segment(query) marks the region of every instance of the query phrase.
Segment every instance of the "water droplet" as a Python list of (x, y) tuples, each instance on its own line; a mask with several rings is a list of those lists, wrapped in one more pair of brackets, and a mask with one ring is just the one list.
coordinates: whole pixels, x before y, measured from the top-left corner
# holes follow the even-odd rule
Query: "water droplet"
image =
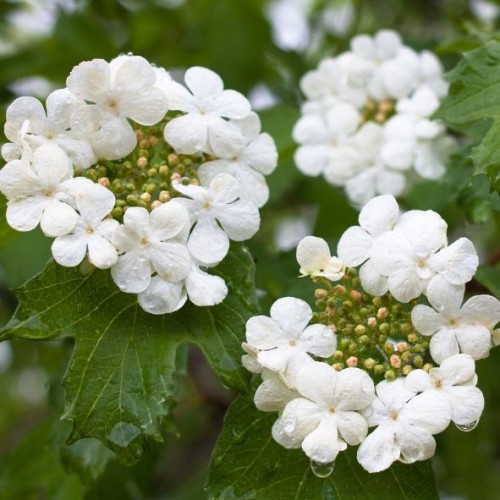
[(456, 424), (457, 429), (464, 432), (469, 432), (473, 430), (477, 427), (478, 423), (478, 421), (472, 421), (472, 422), (465, 424)]
[(321, 478), (325, 478), (331, 475), (334, 469), (335, 462), (325, 463), (317, 462), (313, 460), (311, 460), (311, 469), (314, 474), (318, 477)]
[(107, 437), (110, 441), (123, 448), (127, 447), (140, 433), (140, 429), (134, 425), (130, 423), (122, 422), (118, 422), (113, 428)]

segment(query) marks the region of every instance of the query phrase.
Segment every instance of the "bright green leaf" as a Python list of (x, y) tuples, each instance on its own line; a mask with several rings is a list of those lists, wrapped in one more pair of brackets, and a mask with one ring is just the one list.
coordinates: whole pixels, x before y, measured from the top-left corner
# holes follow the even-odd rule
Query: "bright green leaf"
[(411, 465), (396, 463), (388, 470), (377, 474), (370, 474), (363, 470), (356, 460), (356, 450), (351, 447), (337, 458), (333, 473), (326, 478), (319, 478), (312, 472), (309, 460), (301, 450), (287, 450), (276, 443), (271, 436), (271, 428), (278, 415), (258, 411), (250, 399), (240, 396), (233, 404), (226, 416), (225, 425), (214, 452), (209, 473), (208, 490), (211, 499), (244, 500), (254, 499), (263, 500), (288, 499), (305, 500), (366, 499), (383, 500), (438, 499), (438, 494), (430, 462), (421, 462)]
[(240, 366), (241, 348), (246, 320), (256, 312), (256, 303), (253, 293), (253, 260), (244, 246), (235, 246), (217, 270), (225, 279), (230, 291), (225, 301), (214, 308), (200, 308), (189, 304), (176, 313), (162, 316), (155, 316), (145, 312), (138, 306), (135, 295), (120, 292), (111, 279), (109, 272), (96, 270), (84, 276), (78, 268), (69, 269), (50, 263), (42, 273), (17, 290), (20, 305), (14, 317), (0, 333), (2, 340), (15, 338), (40, 339), (74, 337), (76, 342), (72, 358), (64, 380), (66, 395), (64, 418), (74, 422), (70, 442), (89, 437), (96, 437), (121, 456), (122, 460), (131, 463), (139, 458), (147, 436), (162, 441), (162, 420), (167, 414), (176, 386), (176, 363), (178, 346), (186, 342), (194, 343), (200, 346), (216, 373), (227, 386), (243, 391), (247, 388), (248, 374)]

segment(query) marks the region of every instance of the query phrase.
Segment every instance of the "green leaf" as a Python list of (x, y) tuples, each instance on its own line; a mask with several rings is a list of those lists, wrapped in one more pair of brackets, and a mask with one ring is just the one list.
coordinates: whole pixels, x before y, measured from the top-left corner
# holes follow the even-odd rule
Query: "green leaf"
[(230, 291), (225, 301), (216, 307), (202, 308), (188, 304), (175, 314), (156, 316), (146, 313), (137, 305), (136, 295), (119, 292), (108, 272), (96, 270), (84, 275), (77, 268), (67, 269), (50, 262), (43, 273), (16, 290), (20, 304), (13, 318), (0, 333), (0, 340), (17, 338), (40, 339), (75, 337), (74, 352), (64, 379), (66, 394), (64, 418), (74, 422), (69, 443), (83, 438), (96, 437), (119, 455), (122, 461), (132, 463), (139, 459), (147, 436), (162, 441), (162, 421), (167, 415), (176, 387), (176, 363), (178, 346), (187, 342), (199, 345), (218, 376), (226, 386), (242, 391), (248, 388), (248, 373), (240, 366), (241, 348), (246, 320), (257, 311), (253, 280), (253, 259), (244, 246), (234, 245), (230, 253), (216, 271), (225, 278)]
[(53, 500), (82, 499), (84, 495), (83, 488), (76, 474), (66, 472), (60, 461), (58, 452), (48, 444), (48, 436), (52, 422), (46, 421), (28, 434), (22, 442), (16, 449), (0, 466), (0, 487), (1, 497), (7, 499), (13, 499), (36, 500), (45, 498)]
[(493, 185), (497, 187), (498, 178), (500, 167), (500, 41), (489, 41), (482, 47), (466, 53), (461, 61), (448, 75), (451, 84), (448, 97), (444, 100), (437, 116), (441, 117), (452, 127), (458, 130), (467, 132), (477, 121), (484, 121), (490, 124), (488, 130), (481, 143), (473, 150), (472, 156), (475, 166), (476, 173), (487, 173)]
[(211, 499), (244, 499), (273, 500), (278, 498), (303, 500), (364, 499), (380, 500), (423, 499), (430, 500), (439, 498), (430, 462), (419, 462), (412, 465), (394, 464), (389, 470), (376, 474), (370, 474), (363, 470), (356, 460), (356, 449), (351, 447), (339, 454), (332, 474), (326, 478), (316, 477), (311, 469), (309, 460), (301, 450), (287, 450), (276, 443), (271, 436), (271, 428), (278, 415), (258, 411), (250, 398), (240, 396), (233, 404), (226, 416), (224, 428), (212, 456), (207, 488)]
[(476, 273), (475, 277), (480, 283), (486, 287), (500, 300), (500, 268), (492, 266), (486, 265), (480, 265)]

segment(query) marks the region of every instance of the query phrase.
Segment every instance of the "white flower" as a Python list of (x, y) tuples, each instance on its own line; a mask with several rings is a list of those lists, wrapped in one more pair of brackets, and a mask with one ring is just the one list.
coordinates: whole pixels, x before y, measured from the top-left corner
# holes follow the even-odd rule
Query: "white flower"
[(233, 90), (223, 90), (223, 82), (217, 74), (203, 67), (192, 67), (187, 70), (185, 76), (185, 82), (191, 92), (179, 84), (172, 82), (169, 90), (172, 97), (170, 101), (170, 109), (186, 112), (186, 115), (172, 119), (167, 125), (164, 132), (165, 138), (174, 148), (178, 153), (192, 154), (202, 151), (224, 157), (231, 156), (238, 153), (244, 145), (244, 139), (238, 128), (223, 118), (236, 119), (245, 119), (250, 112), (250, 105), (247, 99), (241, 94)]
[[(84, 101), (74, 96), (66, 89), (59, 89), (49, 95), (46, 102), (47, 112), (36, 98), (28, 97), (21, 97), (17, 99), (8, 107), (5, 128), (5, 135), (13, 143), (5, 144), (2, 148), (2, 153), (7, 162), (21, 157), (23, 148), (22, 140), (25, 140), (32, 149), (36, 149), (40, 145), (48, 143), (55, 143), (65, 151), (75, 167), (86, 168), (97, 161), (96, 157), (90, 143), (90, 138), (79, 135), (74, 131), (70, 130), (72, 125), (72, 115), (85, 105)], [(21, 128), (28, 121), (25, 133), (21, 135)]]
[[(324, 116), (316, 114), (304, 114), (295, 125), (293, 131), (293, 139), (301, 145), (296, 151), (294, 157), (298, 169), (303, 173), (310, 176), (316, 176), (324, 172), (328, 180), (337, 185), (341, 185), (354, 174), (352, 165), (357, 161), (357, 153), (350, 143), (349, 140), (356, 130), (359, 124), (359, 113), (354, 107), (348, 104), (340, 103), (331, 108)], [(330, 169), (333, 172), (327, 173)]]
[(394, 461), (399, 460), (404, 463), (412, 463), (432, 457), (435, 450), (435, 441), (432, 435), (441, 432), (449, 425), (451, 414), (449, 403), (437, 394), (430, 391), (417, 395), (406, 388), (404, 378), (399, 378), (391, 382), (383, 381), (376, 385), (377, 396), (373, 401), (371, 408), (364, 412), (367, 418), (369, 426), (379, 426), (362, 441), (357, 453), (357, 460), (367, 472), (379, 472), (388, 468)]
[(239, 186), (237, 181), (231, 176), (227, 174), (218, 174), (210, 183), (209, 187), (190, 185), (184, 185), (178, 182), (173, 185), (175, 189), (189, 198), (176, 198), (175, 202), (186, 208), (189, 213), (194, 226), (188, 241), (188, 248), (194, 258), (205, 265), (214, 265), (221, 261), (226, 255), (229, 249), (229, 240), (238, 241), (243, 241), (252, 237), (259, 230), (260, 218), (258, 210), (253, 203), (246, 200), (239, 199)]
[(286, 297), (278, 300), (272, 305), (269, 317), (263, 315), (250, 318), (247, 322), (246, 329), (246, 340), (251, 347), (259, 350), (257, 359), (261, 365), (271, 370), (285, 373), (289, 364), (293, 358), (308, 358), (308, 353), (321, 357), (331, 356), (335, 352), (336, 344), (336, 337), (331, 328), (321, 324), (307, 326), (312, 317), (312, 311), (310, 307), (305, 301), (290, 297)]
[(138, 301), (140, 306), (147, 312), (158, 315), (174, 312), (180, 309), (185, 303), (188, 298), (194, 304), (198, 306), (213, 306), (222, 302), (225, 298), (228, 292), (227, 286), (221, 277), (209, 274), (201, 270), (199, 266), (196, 262), (192, 261), (191, 267), (187, 276), (184, 280), (173, 282), (162, 279), (161, 276), (154, 276), (149, 285), (144, 291), (138, 294)]
[(264, 176), (272, 173), (276, 167), (278, 155), (275, 143), (271, 136), (266, 133), (260, 133), (260, 121), (257, 114), (252, 112), (246, 119), (230, 122), (239, 128), (245, 141), (244, 145), (234, 156), (204, 163), (199, 168), (198, 175), (203, 184), (208, 185), (215, 176), (220, 173), (226, 173), (233, 176), (240, 183), (240, 198), (251, 202), (259, 208), (265, 204), (269, 197), (269, 190)]
[(114, 207), (115, 198), (112, 192), (98, 184), (91, 183), (82, 188), (74, 198), (79, 215), (78, 221), (70, 234), (57, 237), (52, 244), (52, 253), (56, 262), (67, 267), (73, 267), (81, 263), (85, 257), (88, 249), (89, 261), (98, 268), (107, 269), (116, 263), (118, 257), (116, 249), (110, 242), (113, 231), (118, 227), (119, 223), (112, 219), (104, 219)]
[(500, 301), (489, 295), (478, 295), (471, 298), (462, 306), (464, 291), (464, 285), (451, 285), (443, 277), (437, 277), (429, 283), (427, 291), (428, 299), (432, 307), (420, 304), (415, 306), (412, 311), (412, 321), (416, 329), (423, 335), (432, 336), (430, 343), (430, 352), (433, 359), (438, 363), (461, 352), (468, 354), (474, 359), (480, 359), (488, 356), (492, 341), (492, 330), (500, 320)]
[(327, 242), (323, 239), (311, 236), (307, 236), (298, 243), (296, 254), (298, 262), (300, 266), (300, 273), (304, 276), (310, 275), (312, 277), (316, 277), (321, 276), (326, 278), (331, 281), (338, 281), (345, 275), (345, 265), (339, 258), (331, 256)]
[(410, 390), (416, 392), (433, 392), (448, 402), (451, 408), (451, 419), (455, 424), (463, 426), (474, 425), (479, 419), (484, 408), (484, 398), (481, 390), (476, 387), (477, 379), (475, 372), (475, 363), (469, 355), (463, 354), (458, 354), (444, 360), (439, 368), (432, 368), (429, 373), (421, 369), (412, 371), (405, 379), (406, 387)]
[(128, 208), (124, 216), (124, 224), (119, 226), (113, 233), (112, 242), (120, 254), (117, 263), (110, 269), (114, 281), (121, 290), (130, 293), (140, 293), (147, 289), (150, 284), (152, 272), (156, 272), (159, 276), (167, 281), (174, 282), (182, 280), (189, 274), (191, 267), (191, 259), (186, 246), (186, 241), (189, 225), (189, 215), (184, 208), (177, 204), (169, 202), (155, 209), (150, 214), (146, 209), (138, 207)]
[(270, 370), (264, 369), (262, 373), (262, 379), (263, 381), (256, 390), (254, 397), (254, 401), (255, 405), (259, 410), (268, 412), (273, 411), (281, 412), (290, 401), (301, 396), (296, 390), (288, 386), (280, 375)]
[(365, 418), (357, 412), (370, 404), (374, 396), (373, 382), (367, 373), (357, 368), (347, 368), (338, 372), (326, 363), (315, 362), (304, 365), (296, 378), (296, 390), (303, 396), (290, 401), (285, 407), (281, 416), (275, 423), (272, 430), (274, 439), (285, 448), (296, 448), (301, 447), (308, 457), (319, 463), (328, 463), (334, 461), (339, 452), (346, 449), (347, 444), (354, 445), (359, 444), (367, 434), (368, 426)]
[(68, 204), (69, 198), (66, 188), (68, 181), (72, 180), (73, 171), (70, 161), (62, 149), (52, 144), (45, 144), (36, 149), (33, 156), (33, 163), (21, 160), (14, 160), (5, 165), (0, 172), (0, 190), (9, 199), (6, 214), (9, 225), (19, 231), (29, 231), (35, 228), (39, 223), (45, 235), (54, 237), (69, 233), (74, 227), (77, 221), (77, 212)]
[(339, 240), (337, 251), (339, 258), (344, 262), (346, 266), (353, 267), (363, 264), (359, 272), (362, 285), (367, 292), (373, 295), (382, 295), (388, 291), (387, 279), (374, 269), (370, 259), (371, 251), (373, 244), (381, 235), (392, 230), (399, 218), (399, 207), (393, 196), (387, 195), (382, 195), (373, 199), (364, 206), (359, 215), (360, 226), (354, 226), (346, 230)]
[(463, 284), (471, 279), (478, 265), (478, 257), (472, 244), (467, 238), (462, 238), (445, 248), (447, 223), (434, 211), (421, 211), (413, 210), (402, 215), (393, 231), (381, 235), (373, 245), (371, 252), (371, 261), (377, 272), (388, 277), (388, 286), (389, 290), (397, 300), (405, 303), (426, 292), (427, 286), (432, 278), (439, 274), (452, 284)]
[[(406, 186), (406, 178), (399, 172), (385, 168), (380, 159), (380, 146), (383, 140), (383, 130), (381, 126), (372, 122), (368, 122), (363, 125), (352, 138), (352, 147), (358, 152), (348, 171), (349, 178), (344, 183), (346, 193), (352, 202), (358, 205), (364, 205), (378, 194), (389, 194), (397, 197), (402, 194)], [(332, 166), (325, 173), (325, 178), (332, 184), (337, 184), (335, 178), (347, 176), (343, 173), (339, 173), (339, 167), (342, 171), (346, 167), (340, 163)]]
[(119, 159), (130, 153), (136, 145), (136, 136), (127, 118), (143, 125), (153, 125), (165, 117), (168, 107), (168, 103), (163, 91), (156, 87), (157, 74), (154, 68), (143, 57), (126, 55), (118, 57), (109, 63), (101, 59), (82, 62), (73, 69), (67, 80), (67, 87), (75, 95), (94, 105), (87, 108), (88, 113), (82, 120), (92, 122), (95, 129), (92, 139), (92, 143), (97, 156), (110, 160)]

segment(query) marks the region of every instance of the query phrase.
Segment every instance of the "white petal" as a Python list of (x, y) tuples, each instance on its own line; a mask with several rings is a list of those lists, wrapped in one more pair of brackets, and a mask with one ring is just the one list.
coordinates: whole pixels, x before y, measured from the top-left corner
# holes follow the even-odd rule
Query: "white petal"
[(434, 439), (431, 434), (424, 429), (410, 425), (405, 427), (402, 431), (397, 434), (397, 438), (400, 446), (401, 452), (400, 460), (404, 463), (410, 464), (416, 461), (426, 460), (430, 458), (434, 455), (436, 444)]
[(78, 219), (78, 215), (74, 209), (68, 204), (56, 200), (52, 200), (47, 205), (41, 218), (40, 225), (43, 232), (46, 236), (55, 237), (70, 233), (76, 225)]
[(42, 185), (52, 186), (57, 185), (62, 181), (71, 177), (72, 177), (73, 170), (70, 161), (66, 154), (61, 148), (54, 144), (44, 144), (35, 150), (33, 159), (34, 167), (38, 174), (39, 174)]
[(453, 330), (445, 327), (432, 336), (430, 343), (430, 352), (433, 360), (440, 364), (446, 359), (459, 353), (459, 346)]
[(372, 236), (377, 236), (393, 229), (399, 217), (399, 207), (394, 197), (390, 195), (381, 195), (373, 199), (366, 204), (361, 211), (359, 217), (360, 226)]
[(268, 376), (257, 389), (254, 396), (254, 403), (257, 408), (262, 411), (282, 411), (288, 402), (297, 397), (297, 393), (286, 386), (280, 378), (272, 372), (265, 371), (264, 373), (272, 373), (272, 376)]
[(236, 156), (244, 146), (244, 138), (239, 129), (233, 124), (221, 118), (213, 118), (210, 123), (207, 134), (208, 147), (210, 152), (222, 158), (228, 158)]
[(39, 190), (39, 180), (29, 163), (21, 160), (13, 160), (5, 165), (0, 171), (0, 191), (9, 199), (28, 198)]
[(275, 301), (270, 310), (270, 315), (290, 338), (297, 339), (308, 324), (312, 317), (312, 311), (309, 305), (303, 300), (290, 297), (285, 297)]
[(489, 295), (476, 295), (467, 300), (460, 311), (460, 316), (466, 321), (470, 321), (485, 326), (489, 329), (492, 330), (497, 323), (500, 322), (500, 301)]
[(297, 261), (301, 268), (301, 272), (308, 273), (320, 270), (325, 268), (331, 256), (329, 246), (325, 240), (312, 236), (307, 236), (300, 241), (297, 247), (296, 253)]
[(471, 424), (479, 420), (484, 408), (484, 397), (480, 389), (476, 387), (464, 386), (456, 386), (454, 387), (446, 388), (445, 391), (446, 396), (451, 406), (452, 414), (452, 421), (459, 425), (464, 425)]
[(273, 319), (262, 315), (250, 318), (246, 324), (246, 335), (247, 343), (253, 347), (259, 349), (270, 349), (280, 345), (284, 344), (288, 341), (288, 337)]
[(93, 136), (93, 147), (98, 157), (108, 160), (116, 160), (121, 159), (131, 153), (137, 144), (137, 139), (135, 133), (127, 120), (108, 115), (98, 131)]
[(167, 281), (174, 282), (185, 279), (190, 271), (191, 267), (191, 258), (185, 244), (174, 242), (155, 242), (150, 244), (149, 254), (152, 266), (161, 277)]
[(385, 294), (388, 290), (388, 282), (386, 277), (377, 272), (372, 263), (370, 259), (361, 266), (359, 272), (359, 276), (363, 289), (368, 293), (374, 296), (380, 296)]
[(48, 201), (45, 197), (29, 197), (18, 200), (10, 201), (7, 206), (6, 215), (7, 222), (10, 226), (18, 231), (30, 231), (36, 227), (40, 221)]
[(213, 265), (219, 263), (226, 256), (229, 249), (229, 239), (226, 233), (222, 230), (214, 219), (207, 215), (206, 217), (200, 218), (194, 227), (189, 237), (188, 244), (188, 248), (193, 257), (200, 262), (207, 265)]
[(354, 226), (347, 229), (340, 238), (337, 249), (338, 257), (348, 266), (358, 266), (370, 257), (370, 251), (375, 239), (371, 236), (359, 226)]
[(335, 403), (338, 408), (344, 410), (359, 410), (369, 405), (375, 397), (375, 390), (373, 381), (367, 373), (358, 368), (347, 368), (340, 371), (337, 378), (337, 383), (335, 389)]
[(195, 114), (189, 114), (172, 119), (165, 127), (164, 134), (165, 140), (174, 148), (177, 153), (188, 154), (193, 154), (201, 151), (206, 147), (208, 127), (206, 120)]
[(213, 99), (220, 95), (223, 91), (223, 82), (219, 75), (207, 68), (195, 66), (188, 69), (185, 74), (184, 78), (187, 86), (197, 98), (204, 98)]
[(149, 219), (152, 231), (151, 234), (157, 241), (164, 241), (176, 237), (182, 236), (184, 232), (188, 229), (190, 224), (189, 215), (184, 207), (176, 203), (166, 203), (151, 211), (149, 215)]
[(455, 329), (455, 333), (461, 352), (468, 354), (474, 359), (480, 359), (488, 357), (491, 345), (491, 333), (485, 326), (464, 325)]
[(413, 370), (405, 377), (405, 385), (407, 389), (416, 393), (426, 391), (424, 390), (432, 389), (432, 383), (430, 379), (429, 374), (425, 371), (421, 369)]
[(95, 266), (100, 269), (107, 269), (114, 265), (117, 262), (118, 256), (116, 248), (111, 244), (109, 240), (96, 233), (91, 236), (88, 241), (88, 247), (89, 261)]
[(444, 278), (438, 275), (431, 280), (428, 285), (426, 294), (432, 306), (447, 318), (457, 315), (463, 300), (465, 289), (464, 285), (452, 285)]
[(186, 298), (185, 292), (183, 295), (183, 286), (181, 282), (175, 283), (171, 283), (164, 281), (160, 276), (156, 276), (151, 279), (151, 282), (147, 289), (138, 295), (138, 304), (147, 312), (158, 315), (174, 312), (184, 305)]
[(242, 119), (248, 116), (251, 110), (250, 102), (239, 92), (232, 90), (225, 90), (218, 96), (215, 99), (207, 109), (207, 111), (215, 112), (221, 116), (234, 119)]
[(350, 445), (356, 445), (362, 442), (365, 437), (367, 436), (368, 426), (366, 419), (358, 413), (351, 411), (348, 412), (340, 412), (337, 419), (338, 431), (341, 437)]
[(260, 216), (257, 207), (251, 202), (243, 200), (239, 200), (216, 211), (217, 212), (217, 218), (226, 233), (232, 241), (244, 241), (251, 238), (258, 230), (260, 226)]
[(300, 345), (302, 347), (308, 352), (314, 355), (327, 358), (326, 357), (332, 356), (335, 351), (337, 340), (335, 334), (331, 328), (327, 326), (319, 324), (316, 324), (306, 327), (299, 337)]
[(111, 269), (111, 274), (114, 281), (121, 290), (128, 293), (139, 293), (144, 291), (149, 286), (151, 279), (151, 268), (149, 259), (137, 252), (129, 252), (119, 257), (118, 261)]
[(319, 145), (307, 145), (301, 146), (294, 152), (294, 160), (297, 167), (303, 174), (310, 176), (316, 176), (323, 172), (328, 164), (329, 152), (329, 147), (321, 144)]
[[(384, 380), (377, 384), (376, 389), (377, 397), (384, 406), (384, 412), (386, 413), (391, 410), (400, 408), (416, 394), (406, 387), (405, 380), (404, 378), (398, 378), (391, 382)], [(373, 401), (376, 402), (377, 398)]]
[(411, 399), (400, 413), (399, 418), (400, 422), (408, 423), (425, 430), (432, 434), (436, 434), (442, 432), (449, 424), (451, 417), (451, 407), (445, 398), (437, 391), (427, 391), (418, 395)]
[(110, 190), (99, 184), (93, 184), (84, 186), (80, 191), (76, 193), (76, 204), (79, 211), (85, 221), (97, 225), (106, 215), (110, 213), (114, 206), (115, 202), (115, 196)]
[(323, 407), (334, 407), (334, 395), (338, 377), (340, 372), (336, 372), (332, 367), (325, 363), (317, 362), (306, 364), (299, 372), (296, 381), (296, 388), (299, 393)]
[(104, 96), (108, 93), (110, 86), (110, 73), (109, 64), (102, 59), (93, 59), (95, 60), (82, 62), (72, 70), (66, 82), (68, 89), (74, 94), (87, 100), (94, 102), (100, 102)]
[(329, 463), (335, 460), (339, 452), (338, 434), (334, 419), (324, 419), (304, 440), (302, 443), (302, 449), (310, 459), (320, 463)]
[(73, 267), (79, 265), (85, 257), (87, 250), (87, 240), (85, 232), (79, 232), (75, 234), (61, 236), (56, 238), (53, 242), (51, 248), (54, 260), (61, 265), (67, 267)]
[(451, 283), (457, 285), (465, 283), (471, 280), (478, 266), (478, 256), (473, 244), (468, 238), (460, 238), (451, 245), (444, 248), (429, 260), (429, 266)]
[(440, 315), (433, 309), (426, 305), (418, 304), (412, 309), (411, 316), (413, 325), (420, 334), (427, 336), (432, 335), (441, 329), (446, 323)]
[(245, 148), (242, 158), (243, 161), (253, 168), (264, 175), (268, 175), (272, 173), (277, 165), (278, 157), (277, 147), (273, 138), (268, 133), (262, 133)]
[(440, 377), (446, 385), (453, 385), (465, 383), (472, 379), (475, 373), (475, 362), (468, 354), (458, 354), (449, 358), (448, 358), (442, 362), (439, 368), (439, 375)]
[(211, 275), (200, 270), (197, 266), (194, 265), (186, 279), (185, 284), (188, 295), (191, 302), (198, 306), (213, 306), (222, 302), (227, 295), (228, 291), (227, 287), (223, 279), (219, 276)]
[(421, 295), (425, 287), (424, 282), (420, 280), (415, 272), (413, 268), (404, 268), (390, 274), (388, 278), (388, 287), (392, 295), (400, 302), (407, 303), (411, 300)]
[(380, 472), (389, 468), (391, 464), (399, 458), (400, 454), (400, 449), (395, 440), (394, 432), (391, 425), (386, 425), (382, 424), (364, 439), (357, 452), (357, 460), (365, 470), (371, 473)]
[(264, 367), (270, 370), (283, 374), (287, 369), (290, 359), (297, 353), (302, 352), (288, 345), (283, 345), (273, 349), (259, 352), (257, 356), (258, 362)]

